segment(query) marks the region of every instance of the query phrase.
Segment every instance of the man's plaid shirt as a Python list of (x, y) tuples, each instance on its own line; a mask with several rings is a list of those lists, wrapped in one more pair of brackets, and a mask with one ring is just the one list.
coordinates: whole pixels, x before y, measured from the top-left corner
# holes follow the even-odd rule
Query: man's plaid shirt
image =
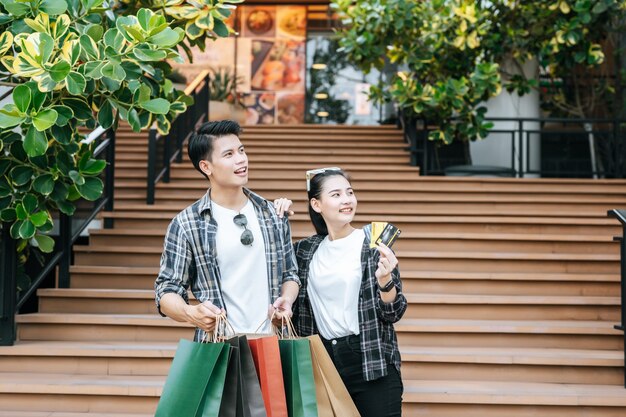
[[(396, 299), (391, 303), (385, 303), (381, 300), (375, 273), (380, 255), (376, 248), (369, 248), (370, 224), (364, 228), (365, 237), (361, 254), (361, 261), (363, 274), (359, 297), (358, 312), (359, 320), (363, 375), (365, 380), (370, 381), (387, 375), (387, 364), (393, 364), (400, 373), (401, 361), (397, 339), (393, 324), (401, 319), (407, 307), (407, 301), (402, 291), (402, 285), (398, 268), (392, 272), (392, 278), (395, 284), (397, 293)], [(295, 249), (301, 285), (298, 299), (294, 306), (294, 324), (300, 336), (306, 336), (318, 333), (312, 308), (307, 293), (307, 281), (309, 273), (309, 266), (314, 254), (325, 236), (321, 235), (315, 235), (295, 243)]]
[[(165, 293), (177, 293), (189, 304), (188, 292), (189, 286), (196, 299), (200, 302), (209, 301), (221, 308), (228, 309), (222, 296), (220, 283), (221, 277), (218, 265), (215, 240), (218, 225), (211, 213), (210, 190), (200, 199), (179, 213), (171, 222), (166, 233), (159, 274), (155, 282), (155, 295), (157, 307), (161, 316), (160, 301)], [(291, 280), (300, 283), (297, 273), (297, 267), (292, 245), (290, 227), (287, 217), (279, 218), (272, 204), (258, 195), (244, 188), (244, 192), (253, 204), (263, 236), (269, 285), (268, 305), (279, 297), (281, 283)], [(195, 340), (200, 340), (203, 331), (196, 328)], [(232, 238), (239, 239), (239, 235)]]

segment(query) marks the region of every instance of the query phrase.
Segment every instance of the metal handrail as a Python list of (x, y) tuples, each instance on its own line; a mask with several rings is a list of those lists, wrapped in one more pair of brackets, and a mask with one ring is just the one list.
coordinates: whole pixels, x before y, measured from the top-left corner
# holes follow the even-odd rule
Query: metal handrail
[(182, 163), (183, 151), (183, 146), (199, 125), (208, 119), (209, 103), (209, 71), (204, 69), (184, 91), (188, 95), (193, 97), (194, 103), (190, 106), (172, 122), (170, 132), (166, 135), (160, 135), (154, 126), (149, 130), (148, 147), (147, 188), (146, 203), (152, 205), (155, 201), (156, 184), (161, 181), (168, 183), (170, 179), (171, 164), (175, 162)]
[[(626, 141), (624, 131), (626, 124), (626, 119), (592, 118), (583, 119), (561, 118), (528, 118), (486, 117), (485, 122), (510, 122), (515, 125), (508, 128), (497, 128), (489, 130), (489, 134), (509, 134), (511, 142), (511, 165), (510, 170), (515, 177), (522, 178), (528, 175), (581, 175), (592, 176), (607, 175), (613, 177), (622, 178), (626, 176)], [(608, 137), (611, 151), (608, 158), (609, 168), (592, 167), (592, 169), (584, 171), (547, 169), (543, 167), (536, 169), (531, 168), (530, 158), (524, 155), (530, 154), (531, 136), (556, 135), (591, 135), (595, 137)], [(402, 125), (411, 156), (411, 164), (415, 166), (419, 165), (422, 175), (440, 174), (442, 170), (437, 168), (436, 153), (436, 143), (428, 139), (428, 133), (433, 130), (435, 126), (430, 126), (422, 119), (411, 119), (405, 116)], [(590, 124), (593, 128), (588, 130), (573, 131), (566, 125), (578, 125), (586, 129)], [(561, 125), (560, 129), (552, 126), (548, 129), (543, 128), (548, 124)], [(448, 123), (454, 123), (456, 119), (449, 119)], [(539, 122), (540, 128), (535, 127)]]
[(626, 310), (624, 307), (624, 302), (626, 295), (626, 210), (613, 209), (607, 212), (608, 216), (618, 219), (622, 226), (622, 236), (615, 236), (614, 241), (620, 241), (620, 298), (621, 322), (619, 325), (615, 325), (614, 328), (623, 332), (624, 350), (624, 386), (626, 389)]

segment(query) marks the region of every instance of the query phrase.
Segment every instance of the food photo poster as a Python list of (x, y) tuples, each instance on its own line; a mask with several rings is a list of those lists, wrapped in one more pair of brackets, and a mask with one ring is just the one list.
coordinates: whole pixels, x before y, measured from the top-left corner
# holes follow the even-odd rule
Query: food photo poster
[(245, 124), (298, 124), (304, 122), (306, 31), (307, 13), (306, 6), (259, 6), (240, 6), (239, 25), (240, 36), (237, 40), (237, 71), (241, 79), (238, 89), (240, 99), (246, 110)]

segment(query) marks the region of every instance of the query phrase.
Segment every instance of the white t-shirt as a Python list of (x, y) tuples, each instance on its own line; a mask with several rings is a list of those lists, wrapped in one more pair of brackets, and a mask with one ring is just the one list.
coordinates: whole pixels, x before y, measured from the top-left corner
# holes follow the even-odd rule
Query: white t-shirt
[[(265, 244), (253, 204), (249, 199), (246, 204), (239, 212), (221, 206), (212, 201), (212, 213), (218, 225), (216, 239), (217, 259), (221, 278), (220, 283), (229, 321), (237, 333), (254, 333), (267, 316), (270, 300), (265, 251)], [(247, 217), (247, 228), (252, 232), (254, 239), (252, 245), (243, 245), (240, 240), (244, 228), (235, 224), (233, 218), (240, 213)], [(270, 332), (270, 325), (268, 321), (258, 332), (266, 333)]]
[(362, 229), (355, 229), (351, 234), (343, 238), (331, 241), (327, 236), (320, 244), (311, 261), (308, 280), (307, 288), (316, 322), (320, 333), (324, 338), (329, 339), (341, 337), (359, 333), (358, 302), (362, 278), (361, 253), (365, 235)]

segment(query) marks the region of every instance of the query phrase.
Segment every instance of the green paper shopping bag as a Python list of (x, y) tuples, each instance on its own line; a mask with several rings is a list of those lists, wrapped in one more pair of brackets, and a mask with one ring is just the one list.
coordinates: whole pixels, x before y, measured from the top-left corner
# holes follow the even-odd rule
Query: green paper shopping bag
[(218, 417), (218, 413), (222, 399), (226, 373), (229, 361), (231, 347), (223, 343), (201, 343), (184, 340), (180, 341), (159, 401), (155, 417)]
[(278, 337), (284, 337), (279, 342), (280, 353), (282, 366), (289, 417), (318, 417), (316, 391), (311, 352), (309, 339), (303, 338), (298, 338), (290, 319), (286, 317), (285, 321), (287, 330), (287, 334), (280, 332)]

